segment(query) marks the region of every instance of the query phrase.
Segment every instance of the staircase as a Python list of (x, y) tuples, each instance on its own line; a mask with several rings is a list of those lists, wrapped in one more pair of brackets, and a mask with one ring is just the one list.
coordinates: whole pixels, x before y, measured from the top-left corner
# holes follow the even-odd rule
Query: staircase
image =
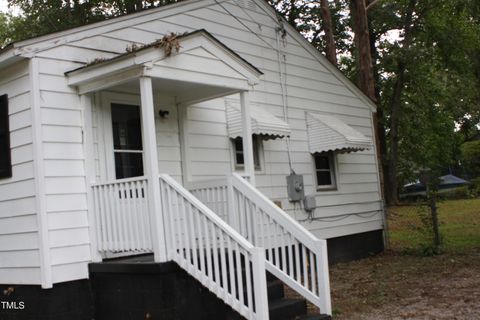
[[(331, 311), (326, 241), (317, 238), (240, 176), (235, 174), (220, 180), (197, 182), (185, 188), (168, 175), (159, 175), (159, 193), (161, 208), (152, 212), (151, 186), (153, 182), (140, 178), (127, 179), (93, 185), (94, 211), (98, 250), (105, 252), (157, 252), (159, 246), (166, 246), (166, 259), (174, 262), (219, 299), (236, 311), (236, 315), (251, 320), (329, 319)], [(323, 315), (306, 315), (306, 301), (317, 307)], [(284, 285), (288, 286), (301, 299), (285, 297)], [(151, 221), (162, 221), (161, 225), (153, 227)]]

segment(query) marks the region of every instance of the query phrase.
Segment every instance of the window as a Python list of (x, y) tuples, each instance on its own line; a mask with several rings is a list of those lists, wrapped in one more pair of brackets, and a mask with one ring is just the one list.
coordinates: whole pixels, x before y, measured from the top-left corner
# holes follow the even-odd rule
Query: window
[[(243, 143), (243, 139), (240, 137), (236, 137), (238, 138), (233, 139), (234, 148), (234, 152), (235, 168), (238, 169), (244, 169), (244, 160)], [(254, 164), (255, 170), (261, 170), (260, 157), (260, 147), (261, 141), (259, 137), (254, 134), (252, 138), (253, 144), (253, 150)]]
[(331, 151), (326, 153), (321, 153), (313, 155), (315, 163), (315, 169), (317, 185), (317, 190), (329, 190), (336, 189), (336, 183), (334, 163), (334, 155)]
[(0, 178), (7, 178), (12, 176), (11, 158), (10, 143), (9, 117), (8, 110), (8, 96), (3, 94), (0, 98)]
[(112, 104), (111, 107), (112, 120), (113, 138), (115, 169), (116, 178), (120, 179), (139, 176), (143, 176), (144, 172), (143, 165), (143, 153), (141, 129), (140, 110), (138, 106), (116, 104)]

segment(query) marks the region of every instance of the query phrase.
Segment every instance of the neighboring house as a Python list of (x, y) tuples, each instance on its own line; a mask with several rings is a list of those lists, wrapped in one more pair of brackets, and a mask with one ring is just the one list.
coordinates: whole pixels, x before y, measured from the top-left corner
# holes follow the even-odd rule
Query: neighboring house
[[(456, 188), (464, 186), (469, 184), (468, 181), (458, 177), (451, 174), (449, 174), (439, 177), (438, 192), (440, 194), (446, 194), (455, 190)], [(399, 194), (401, 199), (406, 199), (419, 198), (426, 197), (427, 193), (427, 189), (425, 185), (419, 181), (415, 181), (415, 182), (407, 184), (403, 186), (403, 193)]]
[[(265, 269), (327, 313), (331, 314), (325, 241), (332, 262), (358, 257), (383, 250), (383, 210), (373, 128), (374, 104), (262, 0), (191, 0), (15, 43), (0, 51), (0, 284), (17, 286), (17, 293), (46, 297), (38, 288), (53, 288), (48, 296), (83, 296), (92, 262), (98, 267), (102, 259), (153, 253), (156, 264), (173, 261), (237, 312), (249, 319), (267, 319)], [(172, 32), (180, 35), (169, 42), (164, 37)], [(165, 48), (173, 43), (172, 53)]]

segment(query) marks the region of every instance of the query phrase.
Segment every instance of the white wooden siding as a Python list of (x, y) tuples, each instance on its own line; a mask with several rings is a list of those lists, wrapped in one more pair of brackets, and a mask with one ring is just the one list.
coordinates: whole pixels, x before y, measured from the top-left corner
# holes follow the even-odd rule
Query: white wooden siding
[[(85, 51), (80, 50), (73, 53), (76, 49), (61, 47), (58, 52), (47, 52), (39, 55), (39, 76), (41, 105), (41, 127), (45, 178), (44, 183), (46, 202), (48, 237), (48, 244), (52, 268), (52, 282), (56, 282), (84, 278), (86, 274), (85, 267), (91, 259), (89, 253), (85, 255), (85, 246), (88, 251), (89, 245), (86, 194), (85, 159), (83, 148), (83, 113), (80, 106), (79, 97), (74, 89), (70, 88), (65, 82), (64, 71), (81, 66), (75, 62), (77, 56), (88, 57), (84, 55)], [(59, 61), (56, 55), (60, 52), (66, 53), (68, 58), (75, 61)], [(83, 270), (80, 275), (74, 275), (64, 270)]]
[[(233, 0), (222, 5), (251, 28), (263, 41), (216, 4), (186, 13), (134, 25), (90, 38), (92, 42), (106, 43), (104, 38), (108, 38), (112, 45), (108, 50), (122, 52), (129, 41), (147, 43), (160, 38), (167, 32), (184, 32), (204, 28), (251, 63), (258, 67), (265, 73), (251, 98), (252, 102), (263, 105), (272, 113), (283, 118), (276, 48), (275, 22), (258, 7), (240, 8)], [(303, 174), (307, 193), (315, 193), (315, 181), (311, 156), (308, 151), (305, 111), (316, 111), (337, 117), (368, 137), (372, 137), (371, 116), (370, 108), (314, 57), (298, 44), (296, 39), (288, 35), (285, 41), (287, 45), (282, 49), (287, 55), (285, 68), (288, 97), (288, 121), (292, 129), (291, 146), (295, 172)], [(188, 107), (187, 120), (189, 151), (191, 157), (187, 160), (191, 179), (207, 179), (226, 174), (233, 169), (231, 158), (231, 144), (227, 137), (223, 99), (211, 101)], [(348, 203), (358, 202), (359, 213), (368, 210), (379, 213), (374, 218), (377, 222), (381, 220), (379, 199), (378, 180), (373, 151), (337, 155), (339, 191), (318, 193), (317, 198), (318, 207), (313, 216), (320, 218), (329, 214), (324, 205), (334, 205), (339, 213), (348, 213)], [(289, 172), (285, 141), (281, 140), (264, 141), (265, 167), (257, 178), (257, 183), (261, 190), (271, 197), (281, 201), (284, 207), (294, 215), (293, 207), (286, 199), (285, 177)], [(314, 230), (332, 227), (332, 223), (321, 220), (308, 228)], [(364, 201), (377, 202), (375, 208), (362, 206)], [(349, 226), (347, 233), (356, 233), (355, 226)], [(297, 218), (307, 217), (305, 213), (295, 212)], [(84, 39), (74, 45), (90, 42)], [(176, 174), (176, 166), (170, 173)], [(370, 166), (365, 173), (364, 165)], [(167, 171), (168, 164), (162, 168)]]
[[(169, 174), (180, 183), (182, 182), (182, 172), (179, 125), (179, 114), (174, 99), (160, 96), (155, 96), (155, 121), (157, 146), (159, 169), (159, 173), (167, 173)], [(160, 110), (167, 111), (170, 113), (163, 118), (160, 118), (159, 113)]]
[(0, 71), (0, 95), (8, 93), (9, 103), (9, 113), (12, 171), (12, 177), (0, 179), (0, 283), (41, 284), (38, 233), (35, 198), (35, 187), (33, 159), (32, 119), (30, 99), (28, 62), (24, 61)]
[[(263, 4), (246, 1), (247, 7), (241, 9), (234, 0), (219, 4), (213, 1), (187, 5), (189, 12), (181, 13), (181, 5), (175, 8), (176, 15), (163, 14), (162, 11), (111, 24), (73, 35), (63, 44), (51, 43), (52, 47), (38, 53), (40, 74), (42, 132), (45, 167), (45, 187), (53, 282), (82, 278), (87, 276), (87, 262), (91, 259), (89, 251), (85, 172), (82, 132), (83, 119), (78, 95), (65, 81), (64, 72), (78, 67), (97, 58), (109, 58), (124, 52), (126, 47), (132, 44), (145, 44), (157, 40), (167, 33), (205, 29), (264, 73), (259, 84), (251, 95), (251, 101), (262, 106), (280, 118), (284, 117), (276, 47), (276, 20), (267, 14)], [(337, 155), (338, 190), (317, 193), (317, 207), (312, 216), (322, 220), (306, 221), (307, 215), (287, 201), (285, 176), (290, 172), (284, 139), (263, 142), (264, 167), (257, 177), (257, 185), (270, 199), (281, 200), (284, 208), (320, 237), (332, 237), (377, 229), (381, 228), (380, 201), (374, 151)], [(287, 87), (288, 122), (292, 129), (291, 144), (293, 167), (297, 173), (303, 174), (307, 194), (315, 193), (314, 167), (308, 148), (305, 111), (319, 112), (335, 116), (368, 137), (372, 137), (371, 114), (370, 106), (297, 41), (298, 39), (287, 33), (282, 49), (286, 56), (284, 68)], [(186, 124), (189, 157), (183, 165), (188, 167), (189, 179), (204, 179), (226, 174), (233, 170), (231, 144), (227, 136), (224, 100), (217, 99), (188, 107), (183, 124)], [(28, 107), (22, 107), (28, 99), (28, 87), (21, 89), (25, 72), (20, 72), (0, 86), (9, 90), (15, 131), (12, 155), (15, 166), (24, 165), (27, 172), (22, 173), (22, 182), (33, 178), (28, 162), (32, 162), (32, 147), (28, 142), (32, 134), (27, 123), (30, 116)], [(160, 119), (156, 111), (156, 123), (160, 171), (172, 174), (181, 182), (182, 172), (178, 110), (167, 100), (155, 106), (170, 111), (168, 119)], [(98, 180), (105, 177), (105, 155), (103, 133), (104, 111), (96, 95), (92, 115), (96, 176)], [(26, 193), (8, 201), (0, 200), (0, 208), (21, 205), (23, 215), (32, 215), (31, 188), (25, 187), (21, 191)], [(34, 268), (26, 272), (25, 279), (33, 279), (37, 273)], [(36, 251), (30, 247), (27, 251), (34, 257)], [(0, 276), (10, 276), (11, 272), (2, 272)], [(205, 55), (199, 55), (198, 59), (206, 59)], [(226, 9), (238, 18), (232, 17)]]

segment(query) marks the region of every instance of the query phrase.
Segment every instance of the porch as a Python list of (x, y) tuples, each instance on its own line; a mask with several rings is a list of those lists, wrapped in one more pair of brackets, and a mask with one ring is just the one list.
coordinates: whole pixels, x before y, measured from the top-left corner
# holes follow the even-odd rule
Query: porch
[[(249, 95), (262, 73), (203, 30), (178, 37), (178, 52), (169, 53), (159, 44), (145, 47), (108, 61), (104, 61), (67, 73), (70, 85), (78, 88), (85, 117), (85, 133), (84, 138), (87, 178), (90, 184), (87, 194), (89, 207), (92, 255), (97, 262), (114, 254), (131, 255), (153, 253), (155, 262), (174, 262), (246, 319), (269, 319), (266, 270), (318, 307), (322, 313), (331, 314), (326, 242), (315, 237), (255, 188), (255, 162), (253, 149), (251, 108)], [(190, 182), (187, 175), (182, 175), (183, 185), (169, 175), (159, 163), (156, 120), (158, 96), (166, 97), (180, 109), (192, 104), (232, 95), (239, 95), (241, 131), (244, 169), (242, 174), (228, 174), (222, 179)], [(110, 125), (106, 130), (115, 133), (103, 141), (104, 153), (105, 174), (98, 176), (96, 172), (92, 109), (99, 101), (94, 94), (118, 92), (116, 99), (107, 99)], [(120, 99), (125, 92), (139, 95), (138, 112), (131, 109), (137, 103)], [(118, 123), (113, 123), (115, 106), (125, 107), (124, 114), (129, 114), (127, 121), (119, 111)], [(131, 133), (140, 129), (140, 134)]]

